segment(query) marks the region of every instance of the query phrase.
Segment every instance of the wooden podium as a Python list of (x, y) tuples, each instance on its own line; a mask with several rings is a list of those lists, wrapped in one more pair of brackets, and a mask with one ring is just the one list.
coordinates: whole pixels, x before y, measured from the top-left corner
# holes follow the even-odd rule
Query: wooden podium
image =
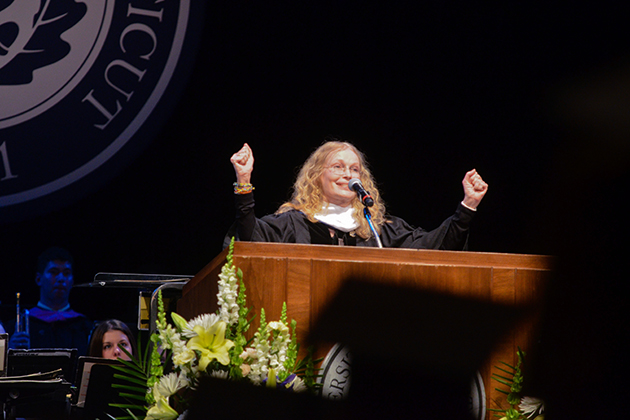
[[(264, 243), (236, 242), (234, 248), (234, 264), (243, 271), (248, 306), (252, 306), (256, 315), (263, 307), (268, 321), (279, 319), (283, 302), (287, 304), (288, 317), (297, 321), (298, 341), (305, 339), (328, 301), (334, 296), (345, 278), (363, 278), (371, 281), (419, 288), (424, 290), (507, 305), (540, 307), (545, 285), (551, 274), (552, 258), (548, 256), (490, 253), (329, 246)], [(218, 276), (227, 254), (226, 248), (184, 286), (182, 298), (178, 302), (178, 313), (188, 319), (200, 314), (216, 312), (217, 306), (217, 288)], [(526, 351), (533, 344), (537, 317), (535, 310), (532, 316), (515, 326), (496, 346), (487, 362), (480, 370), (486, 393), (486, 408), (496, 408), (495, 399), (505, 400), (494, 388), (499, 385), (491, 380), (491, 369), (501, 361), (515, 365), (517, 345)], [(253, 334), (259, 326), (256, 321), (248, 333)]]

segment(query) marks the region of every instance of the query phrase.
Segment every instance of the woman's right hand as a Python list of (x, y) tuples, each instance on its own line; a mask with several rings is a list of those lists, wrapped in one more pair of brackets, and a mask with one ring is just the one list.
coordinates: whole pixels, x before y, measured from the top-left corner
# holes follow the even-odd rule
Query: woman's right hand
[(251, 149), (247, 143), (245, 143), (242, 148), (231, 157), (230, 160), (234, 168), (236, 174), (237, 182), (241, 184), (250, 183), (251, 181), (251, 174), (253, 170), (253, 165), (254, 161), (253, 154)]

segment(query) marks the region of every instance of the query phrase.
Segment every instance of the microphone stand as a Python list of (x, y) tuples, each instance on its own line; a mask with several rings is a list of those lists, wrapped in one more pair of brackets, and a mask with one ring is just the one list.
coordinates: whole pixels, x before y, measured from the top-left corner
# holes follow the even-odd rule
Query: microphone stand
[(365, 216), (371, 230), (374, 235), (377, 242), (379, 248), (383, 248), (383, 246), (379, 236), (372, 222), (371, 214), (368, 207), (364, 207), (364, 216)]

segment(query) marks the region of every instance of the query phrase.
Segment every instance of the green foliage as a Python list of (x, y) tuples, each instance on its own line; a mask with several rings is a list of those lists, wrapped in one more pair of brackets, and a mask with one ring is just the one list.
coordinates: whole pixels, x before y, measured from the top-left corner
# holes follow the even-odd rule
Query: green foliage
[(165, 309), (162, 295), (161, 290), (158, 290), (158, 294), (157, 298), (158, 308), (157, 319), (156, 323), (158, 328), (165, 329), (167, 324), (166, 317)]
[[(159, 382), (159, 378), (164, 375), (164, 370), (160, 354), (158, 348), (159, 335), (157, 333), (153, 333), (151, 337), (152, 342), (150, 360), (148, 373), (147, 386), (149, 390), (157, 383)], [(158, 328), (166, 328), (167, 325), (165, 309), (161, 291), (160, 289), (157, 296), (158, 310), (156, 323)], [(155, 404), (155, 400), (151, 392), (147, 392), (146, 401), (149, 405)]]
[(229, 249), (226, 258), (227, 263), (230, 267), (234, 265), (233, 260), (233, 252), (235, 240), (235, 237), (232, 237), (229, 245)]
[(258, 335), (260, 340), (263, 341), (261, 340), (267, 341), (269, 337), (269, 332), (267, 328), (267, 324), (266, 319), (265, 312), (264, 308), (261, 308), (260, 315), (260, 323), (258, 331), (256, 334)]
[[(149, 372), (147, 380), (147, 386), (149, 390), (158, 382), (159, 382), (159, 378), (163, 375), (164, 370), (161, 362), (161, 358), (158, 350), (157, 341), (157, 334), (155, 334), (151, 337), (153, 344), (151, 347), (151, 353), (149, 367)], [(146, 398), (146, 402), (150, 405), (154, 404), (155, 400), (151, 392), (147, 392)]]
[(108, 405), (122, 410), (127, 414), (120, 417), (115, 417), (120, 420), (144, 418), (147, 411), (147, 406), (145, 405), (148, 388), (147, 384), (149, 379), (147, 355), (148, 351), (142, 352), (142, 346), (141, 337), (139, 334), (138, 339), (138, 356), (130, 354), (128, 350), (120, 346), (118, 347), (132, 360), (128, 361), (119, 359), (123, 366), (115, 365), (111, 366), (120, 373), (114, 373), (114, 378), (122, 382), (112, 384), (112, 388), (119, 389), (119, 395), (127, 401), (127, 403), (111, 403)]
[[(296, 366), (299, 347), (297, 340), (296, 328), (297, 324), (296, 320), (292, 320), (291, 325), (291, 341), (288, 347), (287, 352), (287, 358), (284, 364), (286, 371), (284, 377), (280, 378), (283, 382), (289, 374), (289, 373), (294, 371)], [(286, 302), (283, 306), (283, 312), (286, 320)]]
[(293, 358), (295, 361), (292, 366), (291, 371), (303, 379), (305, 387), (312, 393), (317, 394), (322, 385), (316, 381), (323, 375), (319, 375), (319, 370), (315, 366), (321, 362), (324, 358), (314, 359), (314, 346), (309, 346), (307, 350), (307, 355), (301, 359), (297, 359), (297, 349), (298, 345), (296, 343), (295, 354)]
[(523, 377), (521, 367), (523, 363), (525, 354), (519, 347), (517, 353), (517, 359), (516, 367), (504, 362), (499, 362), (504, 366), (494, 366), (500, 373), (491, 374), (491, 378), (508, 388), (507, 389), (499, 388), (494, 389), (506, 395), (506, 400), (510, 407), (506, 409), (488, 409), (501, 414), (495, 414), (496, 417), (500, 417), (509, 420), (519, 420), (527, 418), (518, 411), (517, 407), (521, 400), (521, 393), (523, 385)]
[[(238, 321), (233, 331), (228, 328), (228, 338), (234, 342), (234, 347), (230, 349), (230, 358), (231, 360), (229, 372), (230, 377), (238, 379), (242, 378), (242, 371), (240, 367), (244, 361), (240, 356), (245, 348), (249, 344), (244, 334), (247, 332), (254, 317), (248, 319), (251, 308), (246, 308), (246, 297), (245, 292), (246, 288), (242, 279), (243, 277), (242, 271), (239, 269), (235, 272), (239, 280), (237, 303), (239, 307), (238, 316)], [(228, 255), (231, 255), (232, 248)]]

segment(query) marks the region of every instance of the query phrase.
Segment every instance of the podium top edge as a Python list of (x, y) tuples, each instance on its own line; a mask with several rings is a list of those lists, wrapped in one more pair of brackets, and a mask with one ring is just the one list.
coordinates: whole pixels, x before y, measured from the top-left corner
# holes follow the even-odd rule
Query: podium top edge
[[(555, 257), (547, 255), (465, 251), (448, 251), (424, 249), (387, 248), (323, 245), (295, 244), (260, 242), (240, 242), (235, 242), (234, 251), (234, 257), (255, 257), (326, 260), (357, 262), (377, 262), (431, 264), (438, 265), (453, 265), (483, 267), (552, 270), (554, 265)], [(223, 257), (228, 253), (226, 248), (217, 258)]]

